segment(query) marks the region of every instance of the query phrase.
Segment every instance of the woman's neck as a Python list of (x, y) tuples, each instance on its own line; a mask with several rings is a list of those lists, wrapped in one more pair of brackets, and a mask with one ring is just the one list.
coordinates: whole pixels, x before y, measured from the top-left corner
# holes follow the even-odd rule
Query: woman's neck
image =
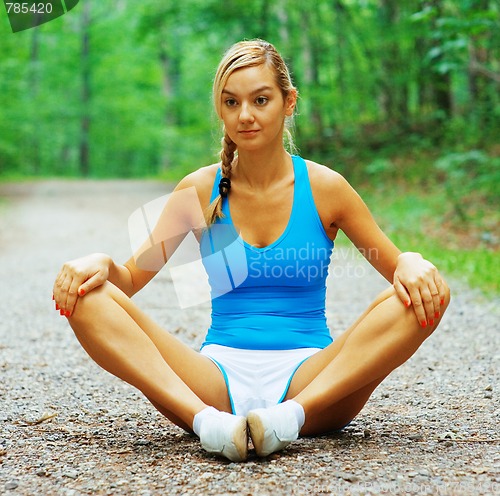
[(237, 163), (233, 167), (233, 172), (232, 177), (236, 180), (246, 184), (253, 189), (262, 189), (267, 187), (273, 183), (289, 174), (293, 167), (291, 158), (284, 148), (271, 152), (267, 151), (262, 153), (251, 151), (253, 152), (238, 151)]

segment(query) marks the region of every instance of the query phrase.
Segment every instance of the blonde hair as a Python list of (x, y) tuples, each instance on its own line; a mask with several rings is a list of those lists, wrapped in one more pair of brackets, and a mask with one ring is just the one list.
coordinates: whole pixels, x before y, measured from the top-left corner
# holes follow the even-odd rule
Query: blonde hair
[[(285, 101), (292, 91), (296, 91), (294, 86), (286, 63), (273, 45), (263, 40), (255, 39), (234, 44), (224, 55), (217, 69), (213, 85), (213, 101), (217, 115), (222, 119), (222, 92), (229, 78), (233, 72), (239, 69), (267, 64), (270, 68), (274, 69), (277, 84)], [(232, 166), (237, 155), (237, 146), (225, 131), (221, 141), (222, 149), (220, 153), (221, 165), (221, 177), (231, 179)], [(206, 222), (209, 227), (218, 218), (223, 217), (222, 208), (222, 197), (220, 193), (208, 207), (205, 213)], [(292, 117), (287, 117), (285, 121), (284, 140), (289, 149), (294, 149), (293, 140), (290, 130), (292, 123)], [(230, 187), (225, 183), (220, 189), (225, 197), (229, 194)]]

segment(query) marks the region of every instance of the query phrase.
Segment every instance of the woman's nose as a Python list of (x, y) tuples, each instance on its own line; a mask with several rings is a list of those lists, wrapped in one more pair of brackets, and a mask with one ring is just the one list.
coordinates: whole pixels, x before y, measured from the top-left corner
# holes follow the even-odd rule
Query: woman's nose
[(241, 104), (241, 109), (239, 118), (241, 122), (253, 122), (254, 118), (251, 109), (250, 105), (246, 103)]

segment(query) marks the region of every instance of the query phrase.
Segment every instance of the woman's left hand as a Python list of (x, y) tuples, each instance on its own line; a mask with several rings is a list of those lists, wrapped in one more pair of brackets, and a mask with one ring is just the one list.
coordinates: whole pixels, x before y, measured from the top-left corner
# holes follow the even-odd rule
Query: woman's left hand
[(407, 252), (402, 254), (398, 257), (398, 261), (394, 276), (393, 285), (402, 302), (408, 307), (412, 305), (418, 321), (422, 327), (426, 327), (427, 325), (434, 326), (435, 321), (441, 316), (441, 307), (444, 303), (446, 291), (446, 284), (439, 272), (433, 264), (426, 260), (418, 253)]

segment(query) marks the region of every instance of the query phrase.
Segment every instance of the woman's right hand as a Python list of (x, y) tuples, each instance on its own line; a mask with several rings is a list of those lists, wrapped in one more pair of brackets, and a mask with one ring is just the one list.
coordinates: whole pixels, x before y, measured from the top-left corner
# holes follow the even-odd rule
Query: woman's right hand
[(83, 296), (104, 283), (108, 278), (112, 260), (109, 256), (101, 253), (97, 253), (64, 263), (55, 281), (53, 289), (53, 299), (55, 300), (56, 310), (59, 310), (61, 315), (68, 317), (72, 315), (78, 298)]

